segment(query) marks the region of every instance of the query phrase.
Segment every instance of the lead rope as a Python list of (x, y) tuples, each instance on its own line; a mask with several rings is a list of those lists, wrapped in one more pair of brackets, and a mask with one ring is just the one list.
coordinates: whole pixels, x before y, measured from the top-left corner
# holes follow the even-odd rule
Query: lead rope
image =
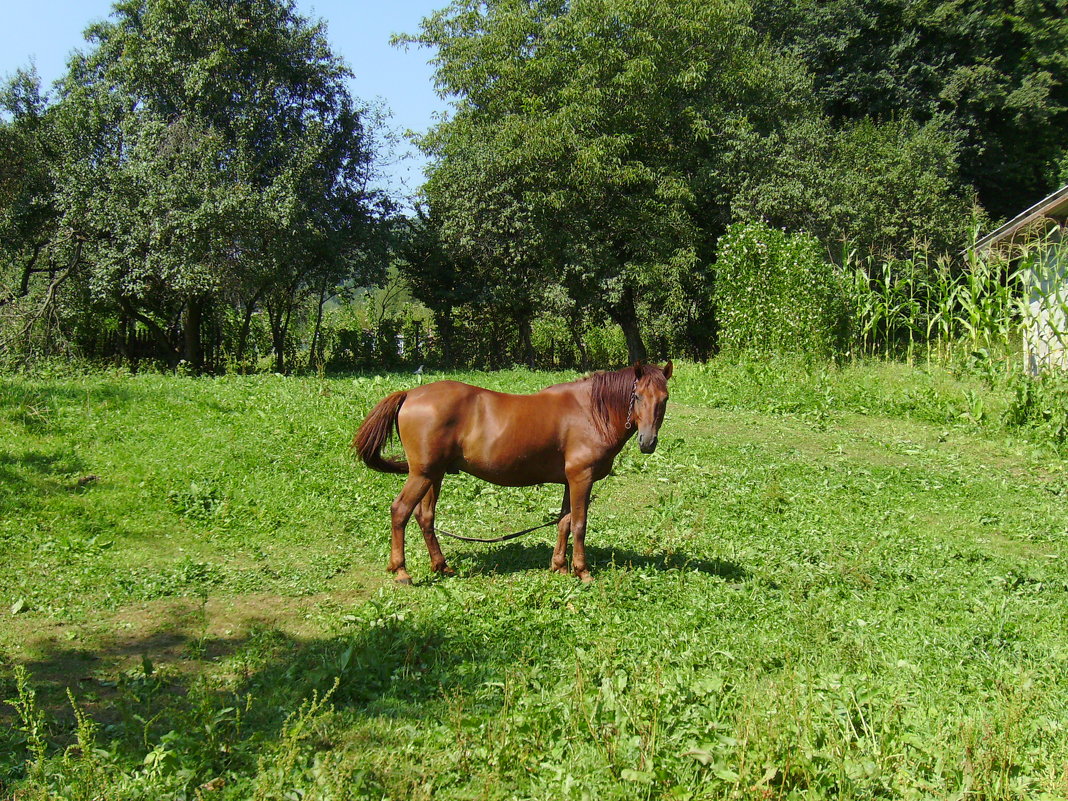
[(488, 543), (494, 543), (506, 541), (546, 527), (557, 525), (563, 517), (557, 516), (554, 520), (516, 532), (493, 538), (479, 538), (471, 537), (455, 534), (439, 528), (435, 527), (435, 532), (459, 540), (471, 542)]

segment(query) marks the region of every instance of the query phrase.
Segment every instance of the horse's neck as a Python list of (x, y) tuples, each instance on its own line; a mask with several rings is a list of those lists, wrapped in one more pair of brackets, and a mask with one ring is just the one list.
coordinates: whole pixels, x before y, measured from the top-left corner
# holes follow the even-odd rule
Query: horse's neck
[[(606, 427), (607, 435), (597, 419), (592, 421), (594, 429), (598, 432), (604, 442), (607, 451), (614, 455), (619, 452), (636, 431), (636, 426), (628, 418), (627, 414), (621, 414), (617, 411), (613, 411)], [(591, 415), (597, 414), (592, 398), (592, 386), (591, 389), (591, 397), (588, 403)], [(627, 422), (631, 423), (628, 428)]]
[(619, 435), (611, 440), (608, 447), (609, 452), (614, 455), (619, 453), (636, 431), (636, 428), (632, 425), (628, 430), (620, 423), (620, 431)]

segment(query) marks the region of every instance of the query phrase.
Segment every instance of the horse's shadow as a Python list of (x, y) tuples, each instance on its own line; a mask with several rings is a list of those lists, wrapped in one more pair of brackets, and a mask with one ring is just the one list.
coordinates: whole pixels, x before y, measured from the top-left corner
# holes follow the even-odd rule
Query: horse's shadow
[[(626, 548), (586, 545), (587, 560), (594, 571), (612, 566), (667, 571), (694, 571), (736, 582), (744, 580), (750, 574), (741, 566), (728, 560), (699, 558), (682, 553), (661, 552), (650, 554), (643, 554)], [(508, 574), (540, 569), (548, 570), (553, 550), (552, 546), (518, 543), (510, 543), (500, 547), (457, 554), (454, 560), (457, 565), (477, 573), (489, 573)]]

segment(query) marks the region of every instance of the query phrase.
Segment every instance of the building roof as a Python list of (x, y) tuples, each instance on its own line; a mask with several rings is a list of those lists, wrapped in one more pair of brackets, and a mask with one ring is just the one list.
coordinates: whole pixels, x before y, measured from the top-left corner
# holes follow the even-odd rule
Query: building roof
[(1068, 216), (1068, 185), (1066, 185), (1024, 211), (997, 229), (978, 240), (971, 249), (976, 250), (983, 250), (1012, 235), (1034, 222), (1044, 218), (1054, 219), (1063, 222)]

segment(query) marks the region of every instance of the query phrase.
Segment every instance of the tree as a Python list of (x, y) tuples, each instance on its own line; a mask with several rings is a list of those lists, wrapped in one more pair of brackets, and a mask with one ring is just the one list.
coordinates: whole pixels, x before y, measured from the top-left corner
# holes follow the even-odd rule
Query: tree
[(60, 156), (56, 134), (56, 116), (41, 88), (38, 74), (31, 68), (18, 71), (0, 90), (0, 308), (14, 317), (13, 323), (6, 326), (8, 337), (5, 347), (27, 348), (36, 323), (44, 320), (46, 333), (39, 340), (49, 342), (49, 332), (55, 328), (58, 292), (82, 264), (83, 243), (61, 229), (55, 198), (54, 176)]
[(972, 193), (962, 186), (958, 174), (957, 138), (937, 122), (921, 126), (909, 121), (878, 124), (866, 119), (836, 127), (829, 118), (821, 116), (800, 121), (737, 149), (746, 155), (745, 168), (737, 170), (738, 182), (732, 201), (733, 216), (737, 221), (763, 220), (778, 228), (815, 234), (824, 245), (829, 259), (839, 260), (843, 246), (866, 253), (881, 253), (918, 248), (938, 253), (959, 250), (967, 239), (979, 213)]
[(425, 190), (447, 246), (482, 270), (491, 265), (500, 277), (493, 288), (511, 293), (512, 313), (521, 319), (534, 287), (559, 282), (580, 305), (597, 309), (622, 327), (631, 359), (644, 358), (647, 351), (640, 324), (640, 310), (675, 303), (684, 315), (690, 288), (680, 279), (709, 261), (716, 238), (730, 219), (724, 144), (736, 129), (765, 130), (805, 110), (807, 78), (768, 51), (747, 25), (745, 7), (732, 2), (598, 0), (594, 2), (460, 1), (424, 21), (422, 34), (402, 40), (437, 47), (437, 82), (442, 95), (455, 97), (456, 112), (421, 141), (434, 160)]
[(55, 219), (55, 210), (50, 201), (52, 190), (50, 170), (51, 151), (49, 140), (50, 121), (47, 115), (47, 99), (41, 95), (40, 80), (35, 70), (19, 70), (0, 91), (0, 124), (0, 243), (5, 263), (15, 270), (7, 295), (0, 298), (1, 305), (28, 295), (32, 277), (36, 273), (48, 271), (49, 267), (41, 265), (43, 249), (49, 238)]
[(52, 114), (59, 158), (50, 166), (56, 237), (84, 244), (85, 282), (90, 302), (123, 320), (134, 320), (152, 333), (172, 364), (182, 357), (199, 370), (205, 329), (219, 329), (229, 306), (244, 314), (237, 350), (242, 353), (252, 311), (259, 305), (268, 311), (277, 371), (287, 370), (286, 350), (292, 316), (308, 294), (318, 297), (357, 269), (372, 277), (384, 264), (362, 257), (389, 203), (369, 186), (376, 146), (368, 112), (354, 103), (345, 84), (351, 73), (329, 49), (324, 26), (297, 15), (293, 0), (238, 0), (224, 4), (203, 0), (125, 0), (116, 5), (112, 18), (87, 30), (90, 50), (73, 58)]
[(413, 215), (403, 220), (395, 234), (395, 248), (398, 259), (398, 266), (413, 296), (431, 310), (435, 327), (441, 339), (441, 351), (446, 365), (454, 365), (456, 358), (454, 335), (454, 313), (457, 308), (473, 301), (478, 295), (472, 267), (452, 257), (442, 242), (439, 223), (424, 206), (416, 206)]
[(1054, 0), (987, 0), (965, 3), (942, 0), (838, 0), (816, 3), (805, 0), (754, 0), (754, 24), (784, 51), (801, 59), (815, 77), (815, 87), (826, 111), (836, 121), (855, 121), (870, 118), (878, 122), (910, 120), (922, 125), (935, 121), (960, 138), (960, 174), (965, 183), (974, 185), (984, 206), (995, 216), (1011, 215), (1045, 194), (1067, 149), (1062, 135), (1068, 120), (1068, 23), (1063, 4)]

